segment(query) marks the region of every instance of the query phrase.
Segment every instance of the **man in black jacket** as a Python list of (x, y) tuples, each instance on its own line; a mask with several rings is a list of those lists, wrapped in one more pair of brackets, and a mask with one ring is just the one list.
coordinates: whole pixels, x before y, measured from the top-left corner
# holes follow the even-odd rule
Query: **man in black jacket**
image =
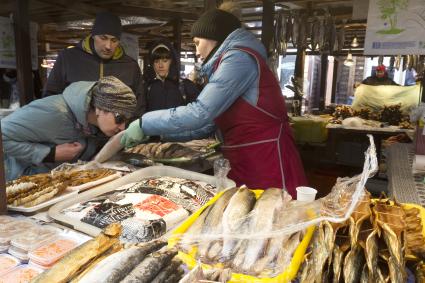
[(137, 107), (136, 116), (139, 117), (146, 111), (146, 96), (144, 92), (143, 82), (140, 69), (137, 62), (126, 54), (120, 43), (120, 39), (122, 28), (120, 18), (108, 12), (102, 12), (97, 15), (90, 35), (83, 39), (74, 47), (65, 49), (60, 52), (58, 56), (55, 64), (49, 75), (47, 83), (44, 89), (43, 97), (55, 94), (60, 94), (69, 84), (79, 81), (96, 81), (105, 76), (114, 76), (123, 82), (132, 89), (137, 98)]

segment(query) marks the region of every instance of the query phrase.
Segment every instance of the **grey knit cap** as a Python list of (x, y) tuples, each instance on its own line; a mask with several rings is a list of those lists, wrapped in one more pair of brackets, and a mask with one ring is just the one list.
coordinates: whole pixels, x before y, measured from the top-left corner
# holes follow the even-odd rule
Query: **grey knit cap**
[(112, 76), (108, 76), (100, 79), (97, 84), (93, 87), (92, 92), (92, 97), (93, 105), (98, 108), (105, 111), (117, 113), (124, 115), (127, 119), (131, 118), (136, 110), (136, 98), (133, 92), (130, 88), (117, 78)]

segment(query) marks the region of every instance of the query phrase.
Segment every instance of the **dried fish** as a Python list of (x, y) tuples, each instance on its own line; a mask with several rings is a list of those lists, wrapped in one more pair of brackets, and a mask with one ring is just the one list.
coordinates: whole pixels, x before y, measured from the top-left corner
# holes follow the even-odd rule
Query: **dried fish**
[[(233, 188), (225, 191), (219, 199), (213, 204), (211, 209), (208, 215), (205, 219), (205, 221), (200, 234), (219, 234), (222, 229), (222, 217), (223, 213), (227, 206), (231, 198), (236, 192), (238, 188)], [(212, 242), (208, 239), (204, 241), (201, 241), (198, 248), (198, 256), (202, 258), (206, 258), (209, 248)]]
[(195, 236), (195, 237), (201, 234), (202, 228), (204, 224), (205, 218), (208, 216), (209, 212), (213, 206), (208, 206), (200, 215), (184, 234), (178, 245), (178, 247), (182, 250), (186, 252), (188, 252), (191, 250), (193, 242), (192, 237)]
[(378, 229), (375, 228), (369, 235), (366, 240), (365, 254), (366, 262), (369, 272), (368, 271), (370, 280), (375, 280), (378, 276), (376, 270), (377, 272), (378, 256), (378, 246), (377, 241)]
[(162, 283), (167, 282), (167, 278), (169, 278), (172, 274), (176, 272), (178, 268), (182, 263), (180, 260), (174, 259), (173, 259), (170, 264), (166, 266), (162, 269), (160, 271), (156, 276), (151, 282), (152, 283)]
[(292, 28), (292, 42), (294, 47), (298, 47), (299, 28), (300, 28), (301, 19), (297, 13), (295, 15), (294, 13)]
[(343, 19), (342, 22), (342, 26), (340, 30), (339, 29), (338, 38), (338, 49), (339, 53), (344, 47), (345, 43), (345, 29), (346, 19)]
[(360, 280), (361, 274), (362, 269), (365, 262), (363, 251), (363, 250), (360, 246), (356, 246), (351, 248), (351, 249), (347, 254), (344, 260), (343, 272), (344, 278), (344, 282), (348, 283), (357, 282)]
[(138, 282), (140, 283), (145, 282), (147, 283), (152, 281), (162, 268), (170, 263), (172, 259), (177, 253), (177, 251), (171, 250), (157, 252), (153, 253), (148, 256), (133, 269), (121, 282), (124, 283), (134, 283)]
[(342, 261), (344, 254), (339, 247), (340, 246), (335, 246), (334, 248), (333, 255), (333, 259), (332, 263), (333, 269), (333, 278), (332, 282), (334, 283), (338, 283), (340, 281), (340, 277), (342, 268)]
[(288, 43), (292, 41), (293, 29), (293, 16), (291, 15), (289, 15), (286, 20), (286, 42)]
[(242, 241), (235, 239), (227, 235), (232, 234), (238, 234), (242, 232), (241, 230), (246, 222), (248, 213), (251, 211), (256, 201), (255, 195), (252, 191), (245, 187), (241, 187), (232, 197), (229, 202), (228, 205), (223, 214), (223, 219), (222, 223), (223, 227), (223, 232), (225, 235), (223, 241), (222, 260), (226, 261), (237, 252), (236, 245)]
[(101, 255), (111, 247), (118, 243), (118, 238), (121, 232), (121, 227), (119, 223), (114, 223), (105, 228), (105, 230), (95, 238), (86, 242), (82, 245), (73, 250), (55, 264), (51, 269), (47, 270), (31, 281), (34, 283), (59, 283), (68, 281), (77, 274), (80, 269)]
[[(118, 282), (124, 278), (130, 271), (150, 253), (157, 250), (167, 243), (160, 241), (154, 241), (146, 244), (142, 247), (133, 247), (125, 249), (110, 256), (106, 258), (91, 269), (85, 276), (81, 278), (78, 282), (83, 283), (109, 283)], [(103, 276), (99, 276), (100, 273)]]
[[(264, 191), (264, 192), (257, 201), (254, 207), (249, 225), (250, 232), (253, 233), (260, 231), (264, 233), (272, 231), (273, 225), (273, 220), (281, 209), (283, 205), (282, 190), (273, 188)], [(245, 258), (242, 266), (242, 270), (249, 271), (255, 263), (261, 256), (265, 250), (267, 242), (267, 239), (250, 239), (246, 250), (245, 251)]]

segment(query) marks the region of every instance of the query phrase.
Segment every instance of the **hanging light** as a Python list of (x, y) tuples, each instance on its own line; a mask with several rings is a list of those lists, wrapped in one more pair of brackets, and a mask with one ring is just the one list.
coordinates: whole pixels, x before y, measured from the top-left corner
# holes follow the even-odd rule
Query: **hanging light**
[(356, 35), (355, 35), (351, 43), (351, 47), (358, 47), (359, 45), (358, 39)]
[(352, 52), (348, 53), (346, 60), (344, 61), (344, 65), (348, 67), (350, 67), (354, 65), (354, 63), (353, 58), (351, 53)]

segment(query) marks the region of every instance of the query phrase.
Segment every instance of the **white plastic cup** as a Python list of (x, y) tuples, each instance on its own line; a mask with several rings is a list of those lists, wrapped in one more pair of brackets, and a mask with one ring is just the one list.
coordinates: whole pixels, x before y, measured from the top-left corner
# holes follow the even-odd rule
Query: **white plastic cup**
[(313, 188), (305, 186), (301, 186), (296, 188), (297, 194), (297, 201), (310, 202), (314, 201), (317, 193), (317, 190)]

